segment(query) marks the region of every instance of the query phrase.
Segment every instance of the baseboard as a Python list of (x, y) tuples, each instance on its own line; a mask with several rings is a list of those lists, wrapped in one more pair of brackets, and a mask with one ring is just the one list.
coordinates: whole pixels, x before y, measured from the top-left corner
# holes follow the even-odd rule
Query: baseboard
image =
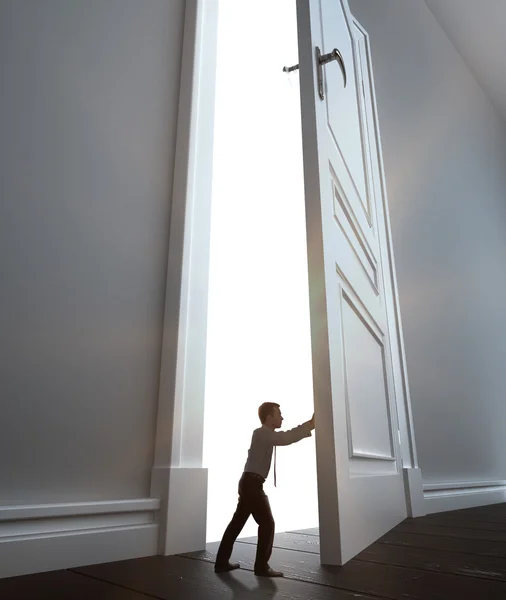
[(23, 506), (0, 506), (0, 578), (136, 558), (157, 554), (158, 532), (155, 516), (160, 504), (156, 498), (143, 499)]
[(424, 500), (427, 514), (437, 513), (506, 502), (506, 481), (483, 481), (479, 482), (467, 482), (426, 484), (423, 486), (424, 494)]

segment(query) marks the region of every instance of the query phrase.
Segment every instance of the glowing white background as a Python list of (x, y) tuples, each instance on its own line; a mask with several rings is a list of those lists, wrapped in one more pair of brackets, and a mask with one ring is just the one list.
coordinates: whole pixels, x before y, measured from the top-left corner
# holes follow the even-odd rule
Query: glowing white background
[[(214, 165), (209, 298), (204, 453), (204, 464), (209, 470), (207, 542), (219, 540), (235, 509), (237, 502), (237, 484), (246, 460), (252, 431), (260, 425), (256, 409), (264, 401), (279, 402), (285, 419), (284, 430), (311, 418), (313, 407), (301, 136), (298, 73), (286, 76), (281, 67), (298, 63), (295, 0), (221, 0), (219, 21)], [(277, 489), (273, 485), (273, 468), (264, 487), (270, 499), (277, 530), (318, 526), (315, 446), (313, 437), (288, 447), (278, 448)], [(241, 535), (256, 535), (258, 527), (251, 516)]]

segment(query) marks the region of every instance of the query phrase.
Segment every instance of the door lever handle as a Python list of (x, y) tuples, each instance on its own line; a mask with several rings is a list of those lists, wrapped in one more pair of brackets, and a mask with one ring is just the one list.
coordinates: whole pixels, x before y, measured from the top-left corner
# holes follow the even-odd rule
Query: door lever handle
[(296, 64), (296, 65), (289, 67), (283, 67), (283, 72), (288, 73), (299, 69), (299, 64)]
[(319, 47), (316, 47), (317, 65), (317, 73), (319, 93), (321, 100), (324, 100), (323, 71), (323, 66), (328, 63), (335, 60), (338, 62), (343, 75), (344, 83), (344, 88), (347, 84), (347, 73), (345, 64), (341, 53), (336, 47), (329, 54), (322, 55)]
[[(317, 72), (319, 95), (322, 100), (324, 99), (323, 74), (323, 66), (328, 63), (335, 60), (337, 61), (342, 71), (344, 82), (344, 88), (347, 84), (347, 72), (343, 57), (340, 51), (336, 47), (329, 54), (322, 55), (319, 47), (316, 47), (317, 67)], [(289, 73), (299, 69), (299, 64), (289, 67), (284, 67), (282, 72)]]

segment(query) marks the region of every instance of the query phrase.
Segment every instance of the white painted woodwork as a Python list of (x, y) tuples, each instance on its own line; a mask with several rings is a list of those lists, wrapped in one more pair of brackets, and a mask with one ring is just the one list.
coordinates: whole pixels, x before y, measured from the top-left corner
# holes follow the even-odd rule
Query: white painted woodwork
[[(427, 512), (423, 489), (423, 478), (421, 469), (417, 467), (403, 467), (406, 501), (407, 517), (416, 517), (425, 516)], [(401, 451), (404, 450), (401, 445)]]
[(436, 484), (423, 484), (425, 509), (426, 514), (436, 513), (506, 502), (506, 481), (502, 480), (496, 481), (474, 481)]
[(0, 543), (0, 578), (57, 570), (73, 568), (95, 564), (152, 556), (156, 554), (158, 534), (158, 526), (154, 523), (140, 526), (114, 527), (105, 526), (82, 530), (77, 528), (64, 533), (34, 535), (10, 537), (6, 543)]
[(151, 495), (162, 500), (157, 522), (160, 526), (159, 553), (166, 554), (205, 549), (207, 494), (207, 469), (202, 468), (203, 456), (207, 306), (214, 114), (214, 95), (218, 1), (214, 0), (186, 0), (185, 17), (174, 177), (167, 272), (164, 320), (154, 464), (151, 476)]
[(34, 505), (0, 506), (0, 577), (10, 577), (32, 573), (142, 557), (156, 554), (159, 528), (155, 521), (155, 516), (160, 507), (160, 502), (153, 498), (136, 498), (99, 502), (76, 502)]
[(21, 521), (27, 519), (74, 517), (79, 516), (89, 515), (134, 513), (142, 511), (157, 511), (160, 507), (160, 501), (155, 498), (148, 498), (146, 499), (136, 499), (96, 502), (66, 503), (61, 503), (38, 505), (28, 505), (0, 506), (0, 529), (3, 521)]
[[(343, 564), (407, 516), (399, 442), (394, 377), (390, 340), (397, 336), (396, 322), (389, 318), (393, 295), (385, 214), (377, 120), (375, 113), (371, 64), (367, 35), (351, 15), (346, 0), (299, 0), (298, 5), (299, 47), (310, 295), (321, 545), (322, 564)], [(336, 61), (324, 66), (325, 100), (320, 99), (316, 82), (315, 49), (317, 45), (325, 55), (337, 47), (342, 54), (347, 70), (347, 86)]]
[(206, 549), (206, 541), (207, 494), (208, 482), (208, 470), (204, 468), (157, 467), (152, 470), (152, 494), (161, 498), (161, 507), (157, 514), (159, 527), (158, 554), (170, 555)]

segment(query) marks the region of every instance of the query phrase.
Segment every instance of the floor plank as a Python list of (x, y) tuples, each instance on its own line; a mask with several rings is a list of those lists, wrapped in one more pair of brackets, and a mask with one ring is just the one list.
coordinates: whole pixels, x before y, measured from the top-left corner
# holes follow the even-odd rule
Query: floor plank
[[(186, 557), (175, 556), (165, 557), (152, 557), (93, 566), (80, 569), (78, 571), (105, 581), (121, 585), (163, 600), (225, 600), (229, 598), (236, 600), (266, 600), (276, 598), (276, 600), (354, 600), (357, 596), (348, 592), (340, 592), (329, 587), (291, 579), (271, 579), (255, 577), (251, 570), (242, 569), (223, 575), (215, 575), (214, 569), (214, 554), (211, 561), (197, 560)], [(375, 600), (366, 596), (363, 600)]]
[[(404, 600), (408, 598), (428, 600), (475, 600), (480, 597), (489, 600), (504, 600), (506, 596), (506, 582), (427, 571), (377, 563), (352, 560), (342, 567), (327, 567), (321, 565), (319, 556), (315, 554), (277, 548), (273, 553), (272, 566), (286, 572), (284, 576), (315, 584), (321, 584), (362, 594), (395, 600)], [(256, 547), (250, 543), (237, 542), (234, 547), (233, 559), (239, 561), (244, 569), (253, 569)], [(192, 557), (203, 561), (214, 562), (218, 544), (211, 544), (204, 553), (192, 553)]]
[(431, 517), (427, 516), (405, 521), (403, 524), (407, 525), (411, 524), (420, 525), (424, 525), (455, 528), (462, 529), (467, 529), (484, 530), (506, 532), (506, 521), (504, 522), (476, 521), (462, 518), (458, 519), (454, 519), (441, 517)]
[(496, 521), (502, 522), (506, 521), (506, 503), (502, 503), (498, 504), (470, 508), (438, 513), (432, 513), (429, 515), (435, 517), (442, 516), (449, 518), (461, 519), (462, 518), (472, 520), (481, 520), (483, 519), (491, 522)]
[[(273, 547), (276, 548), (291, 550), (295, 550), (301, 552), (306, 552), (319, 555), (320, 551), (320, 544), (319, 537), (314, 535), (308, 535), (301, 533), (290, 533), (286, 532), (275, 534)], [(239, 540), (241, 542), (256, 545), (257, 541), (257, 537), (246, 537)]]
[[(455, 529), (467, 529), (484, 530), (500, 532), (502, 531), (506, 532), (506, 516), (501, 521), (501, 517), (490, 516), (490, 513), (483, 513), (483, 511), (479, 513), (474, 512), (466, 517), (457, 515), (453, 513), (440, 513), (412, 519), (407, 519), (398, 525), (412, 525), (421, 526), (425, 525), (430, 526), (449, 527)], [(291, 530), (286, 533), (319, 536), (319, 527), (300, 530)]]
[(506, 558), (506, 544), (499, 542), (495, 542), (480, 540), (465, 539), (447, 536), (424, 535), (417, 533), (403, 533), (392, 531), (387, 534), (378, 540), (378, 543), (386, 543), (406, 547), (412, 547), (441, 550), (452, 552), (502, 558)]
[(451, 512), (447, 513), (437, 513), (429, 515), (425, 517), (420, 517), (414, 520), (441, 520), (455, 522), (465, 522), (469, 521), (474, 522), (484, 522), (492, 524), (506, 524), (506, 516), (501, 513), (487, 512), (481, 511), (479, 512), (474, 512), (471, 514), (460, 514), (462, 513), (455, 514)]
[(319, 529), (320, 528), (316, 527), (315, 528), (311, 528), (302, 530), (289, 531), (286, 533), (293, 533), (305, 535), (314, 535), (319, 536)]
[[(417, 524), (411, 528), (409, 521), (405, 521), (377, 541), (381, 543), (386, 543), (397, 546), (431, 549), (452, 552), (470, 554), (487, 557), (502, 558), (506, 557), (506, 543), (501, 541), (502, 537), (501, 532), (491, 534), (485, 530), (483, 537), (480, 531), (474, 533), (472, 525), (468, 528), (472, 530), (467, 534), (466, 529), (471, 522), (460, 523), (462, 527), (441, 526), (436, 528), (431, 525)], [(314, 533), (315, 529), (308, 529), (295, 533), (275, 534), (274, 547), (291, 549), (298, 548), (307, 552), (319, 552), (319, 540), (310, 541), (312, 535), (316, 538)], [(240, 540), (249, 543), (255, 543), (256, 538), (252, 537)], [(495, 537), (499, 537), (499, 541), (494, 541)], [(291, 538), (292, 535), (301, 537)]]
[(4, 579), (0, 579), (0, 599), (5, 600), (34, 600), (38, 599), (53, 600), (152, 600), (149, 596), (101, 581), (72, 572), (63, 570)]
[(357, 556), (357, 560), (374, 562), (425, 570), (480, 578), (506, 582), (506, 562), (503, 558), (457, 553), (443, 550), (412, 547), (402, 547), (377, 543), (372, 545)]
[(433, 535), (443, 537), (451, 537), (463, 539), (467, 539), (506, 543), (506, 531), (496, 531), (478, 530), (458, 527), (452, 528), (440, 526), (435, 526), (412, 522), (413, 523), (402, 523), (392, 530), (399, 533), (416, 533), (422, 535)]

